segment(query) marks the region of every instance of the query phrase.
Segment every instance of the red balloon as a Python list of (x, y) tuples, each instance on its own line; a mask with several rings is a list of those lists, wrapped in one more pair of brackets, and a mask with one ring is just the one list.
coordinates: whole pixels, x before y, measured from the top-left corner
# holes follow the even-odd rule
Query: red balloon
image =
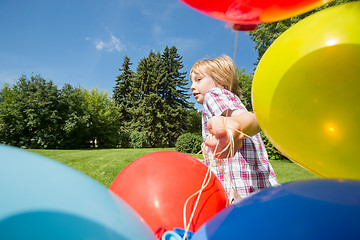
[[(187, 154), (173, 151), (159, 151), (142, 156), (130, 164), (119, 173), (112, 183), (109, 189), (120, 197), (126, 202), (139, 214), (155, 233), (164, 230), (171, 230), (176, 227), (180, 228), (184, 228), (183, 214), (184, 205), (187, 199), (201, 188), (208, 169), (206, 165), (202, 163), (197, 159)], [(227, 206), (228, 201), (226, 193), (222, 185), (215, 175), (211, 173), (210, 182), (202, 192), (192, 220), (190, 226), (189, 230), (195, 232), (200, 226)], [(186, 211), (187, 223), (188, 222), (198, 195), (189, 200)]]
[(278, 21), (292, 17), (314, 9), (332, 0), (220, 0), (180, 0), (203, 13), (218, 19), (233, 23), (239, 28), (239, 25), (255, 25), (261, 23)]

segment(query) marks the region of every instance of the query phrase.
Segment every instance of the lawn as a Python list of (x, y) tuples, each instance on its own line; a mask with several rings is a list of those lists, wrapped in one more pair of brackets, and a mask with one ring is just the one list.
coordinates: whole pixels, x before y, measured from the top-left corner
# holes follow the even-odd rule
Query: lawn
[[(28, 150), (40, 154), (61, 162), (82, 172), (101, 183), (108, 188), (114, 179), (123, 168), (136, 159), (146, 154), (157, 151), (168, 150), (175, 150), (172, 148), (148, 148), (144, 149), (105, 149), (83, 150)], [(287, 160), (273, 160), (271, 163), (277, 175), (278, 181), (281, 183), (300, 180), (317, 178), (316, 176), (305, 170), (296, 164)], [(190, 155), (196, 156), (194, 153)]]

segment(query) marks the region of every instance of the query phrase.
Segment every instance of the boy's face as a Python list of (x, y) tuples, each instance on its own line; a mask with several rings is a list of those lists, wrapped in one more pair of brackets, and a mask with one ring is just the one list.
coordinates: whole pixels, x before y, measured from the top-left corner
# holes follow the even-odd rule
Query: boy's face
[(191, 84), (191, 89), (196, 100), (199, 104), (203, 104), (204, 99), (207, 92), (211, 89), (217, 87), (212, 77), (208, 74), (201, 68), (199, 69), (198, 70), (198, 74), (192, 74), (191, 78), (192, 86)]

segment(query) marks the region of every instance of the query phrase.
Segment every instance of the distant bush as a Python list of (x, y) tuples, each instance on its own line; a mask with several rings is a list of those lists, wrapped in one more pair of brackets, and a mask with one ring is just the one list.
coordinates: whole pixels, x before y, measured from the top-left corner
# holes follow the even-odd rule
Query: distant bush
[(286, 159), (288, 158), (283, 155), (282, 155), (280, 151), (276, 149), (270, 141), (265, 135), (262, 131), (261, 134), (261, 136), (264, 143), (265, 144), (269, 159), (271, 160), (275, 160)]
[(201, 150), (201, 146), (203, 141), (201, 136), (197, 134), (191, 133), (186, 133), (179, 136), (175, 145), (175, 146), (176, 151), (178, 151), (186, 153), (197, 153)]
[(143, 132), (133, 131), (130, 133), (129, 140), (130, 140), (129, 145), (130, 148), (145, 148), (150, 147), (149, 140), (147, 135), (146, 132)]

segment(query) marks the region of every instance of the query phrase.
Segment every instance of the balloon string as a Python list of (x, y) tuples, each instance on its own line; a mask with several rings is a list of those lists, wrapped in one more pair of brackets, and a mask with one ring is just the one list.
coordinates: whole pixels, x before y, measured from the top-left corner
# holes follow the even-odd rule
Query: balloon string
[[(224, 160), (219, 158), (214, 158), (211, 154), (210, 157), (206, 154), (206, 150), (205, 152), (205, 158), (209, 160), (211, 166), (212, 165), (216, 164), (222, 174), (226, 183), (230, 184), (230, 188), (231, 188), (234, 194), (234, 200), (236, 201), (241, 199), (241, 196), (238, 194), (231, 177), (231, 176), (228, 175), (231, 174), (231, 171), (229, 171), (229, 174), (226, 173), (223, 167), (224, 163)], [(229, 143), (227, 145), (219, 154), (220, 155), (228, 149), (230, 150), (225, 158), (228, 159), (232, 156), (234, 155), (234, 150), (235, 144), (233, 138), (234, 137), (230, 137), (229, 139)], [(219, 143), (218, 141), (215, 149), (214, 151), (216, 154)], [(232, 136), (232, 133), (227, 130), (228, 134)], [(211, 135), (209, 135), (210, 138), (215, 136)], [(239, 130), (234, 129), (234, 130), (239, 131)], [(231, 168), (231, 164), (229, 164), (230, 166)], [(247, 136), (246, 134), (243, 135)]]
[[(235, 141), (234, 139), (232, 130), (241, 134), (248, 138), (252, 138), (250, 136), (246, 134), (242, 131), (234, 128), (228, 125), (227, 124), (227, 120), (229, 116), (230, 112), (231, 111), (226, 111), (225, 120), (224, 124), (225, 124), (228, 137), (229, 141), (227, 145), (224, 147), (220, 153), (217, 153), (218, 156), (222, 155), (223, 153), (227, 151), (227, 156), (224, 158), (229, 159), (230, 157), (235, 155), (234, 148), (235, 150)], [(234, 201), (237, 201), (241, 199), (241, 197), (238, 193), (234, 185), (233, 180), (231, 177), (231, 169), (229, 170), (229, 174), (226, 174), (224, 168), (222, 167), (223, 163), (223, 160), (218, 158), (214, 159), (213, 155), (213, 153), (209, 159), (209, 157), (206, 153), (206, 151), (203, 151), (206, 159), (208, 159), (211, 164), (212, 165), (216, 164), (223, 175), (224, 177), (224, 181), (229, 184), (230, 189), (232, 189), (234, 196)], [(218, 146), (219, 144), (219, 140), (214, 151), (215, 154), (217, 151)], [(211, 134), (207, 137), (212, 139), (215, 135)], [(233, 168), (231, 164), (229, 164), (229, 168)]]
[[(211, 172), (210, 168), (208, 168), (203, 181), (201, 188), (196, 192), (189, 197), (186, 201), (184, 205), (183, 212), (183, 216), (185, 232), (183, 238), (183, 240), (187, 239), (187, 234), (189, 230), (191, 222), (195, 213), (197, 206), (201, 196), (203, 190), (206, 188), (210, 181), (211, 177)], [(197, 194), (198, 194), (198, 196), (192, 211), (188, 224), (186, 222), (186, 211), (187, 205), (189, 200)], [(201, 151), (197, 153), (197, 157), (201, 152), (205, 152), (204, 153), (207, 151), (203, 151), (205, 147), (205, 145), (203, 142)], [(218, 147), (218, 143), (215, 149), (215, 151), (216, 151)]]
[[(211, 177), (211, 170), (208, 168), (204, 179), (202, 185), (200, 189), (189, 197), (185, 202), (183, 211), (185, 232), (183, 238), (183, 240), (187, 239), (187, 234), (189, 230), (190, 226), (192, 220), (199, 201), (203, 190), (206, 188), (210, 181)], [(194, 208), (193, 206), (193, 208), (188, 224), (186, 224), (186, 211), (187, 205), (189, 200), (196, 195), (197, 193), (198, 195)]]
[[(211, 172), (210, 168), (208, 168), (203, 181), (201, 188), (187, 199), (184, 205), (183, 212), (183, 217), (185, 232), (183, 238), (183, 240), (187, 239), (187, 234), (189, 230), (191, 222), (193, 218), (201, 196), (203, 190), (206, 188), (210, 181), (211, 177)], [(223, 162), (222, 159), (216, 159), (219, 161), (216, 161), (211, 154), (210, 159), (205, 149), (205, 144), (203, 142), (201, 151), (197, 152), (197, 156), (202, 152), (206, 160), (207, 158), (212, 166), (214, 162), (219, 168), (223, 175), (225, 179), (225, 181), (230, 183), (230, 187), (233, 191), (235, 200), (241, 199), (241, 196), (237, 192), (232, 181), (231, 177), (226, 174), (222, 166), (221, 162)], [(234, 155), (235, 144), (232, 132), (227, 130), (229, 137), (229, 142), (225, 148), (218, 154), (220, 155), (229, 149), (226, 159)], [(197, 195), (198, 194), (196, 201), (189, 219), (188, 224), (186, 214), (187, 205), (190, 199)], [(226, 126), (229, 128), (240, 133), (247, 137), (251, 137), (241, 131), (233, 128), (229, 126)], [(219, 145), (219, 141), (218, 141), (214, 151), (216, 153)], [(210, 134), (207, 138), (211, 138), (215, 135)], [(228, 111), (226, 115), (228, 117)]]
[(235, 65), (235, 61), (237, 46), (238, 32), (239, 31), (235, 31), (235, 37), (234, 46), (233, 59)]

